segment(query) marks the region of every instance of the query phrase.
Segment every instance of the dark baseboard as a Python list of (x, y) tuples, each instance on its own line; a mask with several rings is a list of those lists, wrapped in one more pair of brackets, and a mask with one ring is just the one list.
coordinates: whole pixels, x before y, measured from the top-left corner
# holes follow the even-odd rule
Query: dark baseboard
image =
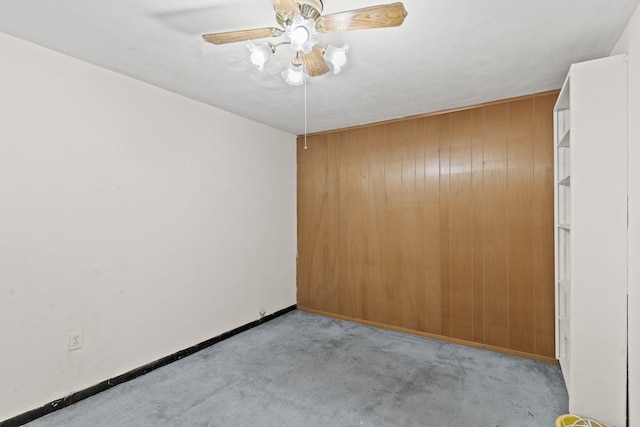
[(113, 387), (136, 378), (168, 364), (177, 361), (181, 359), (252, 328), (281, 316), (296, 309), (296, 304), (254, 321), (193, 346), (134, 369), (116, 377), (107, 380), (86, 389), (79, 391), (60, 399), (51, 402), (41, 407), (0, 422), (0, 427), (9, 427), (20, 426), (48, 414), (63, 408)]

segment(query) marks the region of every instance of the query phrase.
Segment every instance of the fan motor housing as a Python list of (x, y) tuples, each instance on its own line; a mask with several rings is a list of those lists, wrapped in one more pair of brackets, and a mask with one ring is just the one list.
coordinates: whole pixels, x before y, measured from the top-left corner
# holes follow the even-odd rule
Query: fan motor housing
[[(300, 10), (301, 15), (307, 18), (314, 20), (321, 16), (323, 9), (323, 4), (322, 0), (296, 0)], [(286, 15), (277, 10), (276, 11), (276, 19), (279, 24), (285, 27), (287, 20), (291, 19), (291, 16)]]

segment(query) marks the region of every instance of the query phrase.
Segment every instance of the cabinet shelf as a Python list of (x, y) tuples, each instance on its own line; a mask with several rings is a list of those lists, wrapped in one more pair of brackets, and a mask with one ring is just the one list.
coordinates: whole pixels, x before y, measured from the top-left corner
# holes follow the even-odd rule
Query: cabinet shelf
[(558, 182), (559, 185), (570, 186), (571, 180), (571, 175), (567, 176)]
[(570, 136), (571, 132), (570, 129), (567, 129), (567, 130), (564, 134), (560, 139), (558, 145), (559, 147), (566, 148), (570, 147)]

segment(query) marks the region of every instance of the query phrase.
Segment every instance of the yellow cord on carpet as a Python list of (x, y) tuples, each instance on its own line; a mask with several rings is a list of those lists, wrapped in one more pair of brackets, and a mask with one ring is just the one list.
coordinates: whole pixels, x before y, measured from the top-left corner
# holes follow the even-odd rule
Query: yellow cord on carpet
[(568, 414), (559, 416), (556, 421), (556, 427), (608, 427), (608, 426), (597, 421), (585, 418), (580, 417), (575, 415)]

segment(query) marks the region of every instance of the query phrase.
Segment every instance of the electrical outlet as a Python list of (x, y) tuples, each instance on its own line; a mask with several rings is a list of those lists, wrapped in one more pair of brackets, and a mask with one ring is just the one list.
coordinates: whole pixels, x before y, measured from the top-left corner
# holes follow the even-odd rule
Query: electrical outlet
[(75, 332), (73, 332), (69, 334), (69, 351), (77, 350), (81, 348), (82, 346), (82, 333), (79, 331)]

